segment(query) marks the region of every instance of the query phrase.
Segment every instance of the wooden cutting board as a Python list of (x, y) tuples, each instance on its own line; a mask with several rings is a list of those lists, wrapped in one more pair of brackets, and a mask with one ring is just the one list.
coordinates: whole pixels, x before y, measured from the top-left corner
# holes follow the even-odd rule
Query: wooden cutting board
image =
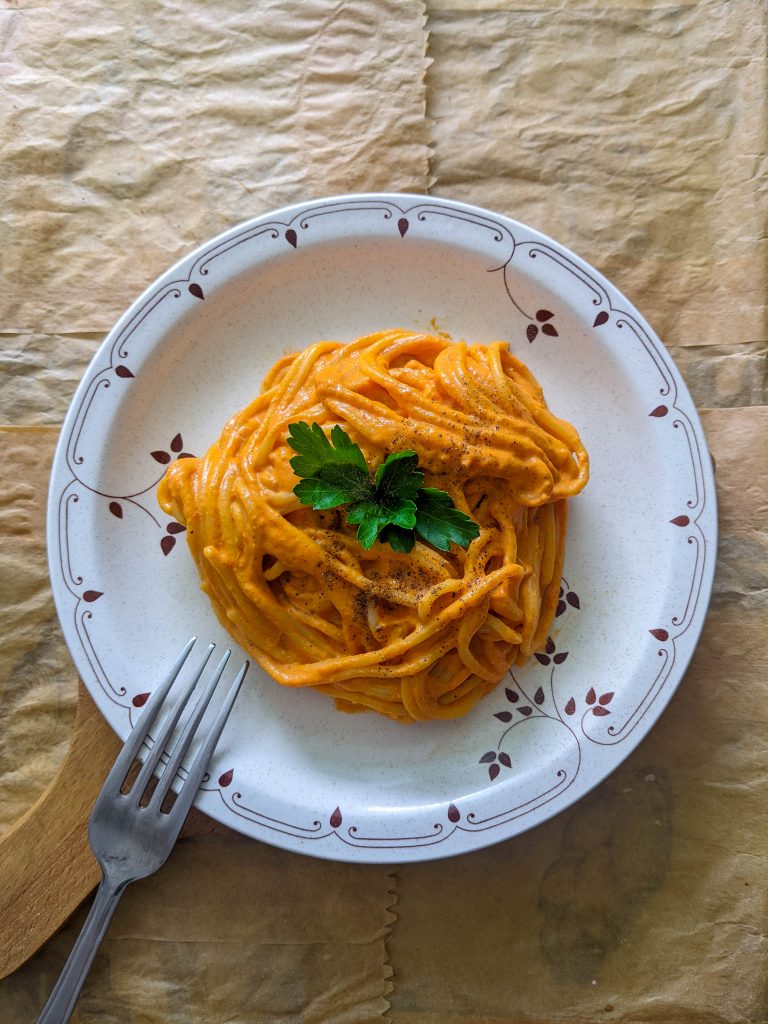
[[(15, 971), (60, 928), (99, 882), (100, 871), (88, 843), (87, 824), (91, 809), (121, 746), (120, 742), (96, 707), (84, 686), (80, 684), (75, 729), (69, 751), (58, 773), (41, 797), (13, 827), (0, 837), (0, 979)], [(230, 831), (193, 808), (181, 835), (225, 834)]]

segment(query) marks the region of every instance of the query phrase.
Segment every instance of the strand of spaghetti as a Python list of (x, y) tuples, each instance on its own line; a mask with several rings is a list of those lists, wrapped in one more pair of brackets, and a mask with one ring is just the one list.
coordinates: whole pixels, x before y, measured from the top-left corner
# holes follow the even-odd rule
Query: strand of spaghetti
[(337, 642), (341, 641), (343, 637), (343, 631), (318, 615), (302, 608), (286, 596), (277, 596), (277, 602), (290, 617)]
[(390, 675), (394, 673), (409, 674), (408, 662), (393, 666), (382, 666), (381, 662), (398, 658), (416, 645), (430, 638), (448, 623), (458, 618), (507, 576), (513, 567), (504, 567), (479, 580), (457, 600), (436, 615), (430, 623), (416, 627), (409, 637), (379, 650), (361, 654), (343, 655), (324, 662), (317, 662), (308, 669), (302, 666), (296, 666), (291, 671), (291, 682), (287, 681), (287, 673), (284, 667), (275, 667), (281, 679), (285, 678), (287, 685), (312, 685), (312, 676), (323, 674), (336, 679), (350, 678), (363, 667), (371, 668), (378, 675)]
[(457, 650), (462, 663), (476, 675), (490, 682), (497, 682), (497, 671), (494, 665), (482, 665), (472, 653), (469, 644), (487, 615), (487, 602), (475, 607), (465, 614), (460, 623), (457, 638)]
[[(447, 392), (454, 391), (456, 401), (448, 408), (392, 377), (387, 368), (372, 363), (367, 375), (393, 397), (399, 399), (398, 407), (404, 409), (411, 419), (416, 413), (422, 421), (442, 428), (445, 433), (459, 439), (462, 435), (462, 428), (477, 428), (478, 420), (477, 409), (473, 415), (457, 408), (459, 396), (467, 397), (467, 379), (454, 380), (451, 372), (441, 373), (440, 380)], [(403, 419), (396, 411), (369, 396), (361, 394), (348, 384), (334, 380), (322, 388), (320, 393), (326, 401), (345, 402), (377, 417), (388, 416), (395, 424)], [(567, 456), (568, 449), (553, 439), (531, 419), (524, 417), (524, 409), (521, 405), (515, 418), (511, 418), (505, 432), (510, 441), (513, 437), (519, 442), (522, 437), (529, 442), (530, 452), (555, 450), (563, 457)], [(487, 400), (480, 411), (490, 412), (494, 404)], [(493, 432), (498, 437), (498, 425)], [(438, 361), (435, 373), (442, 364)]]
[(553, 577), (556, 549), (556, 539), (555, 526), (554, 505), (548, 504), (541, 509), (539, 525), (544, 535), (543, 545), (541, 549), (540, 576), (542, 583), (548, 585)]
[(288, 368), (278, 385), (278, 393), (268, 407), (264, 417), (253, 438), (257, 446), (253, 456), (256, 462), (262, 461), (274, 442), (276, 432), (272, 427), (273, 422), (290, 402), (305, 382), (318, 358), (324, 351), (332, 351), (338, 347), (338, 343), (328, 342), (321, 342), (310, 347), (298, 355)]
[[(534, 417), (528, 417), (526, 407), (518, 405), (502, 429), (509, 437), (514, 436), (518, 447), (524, 439), (527, 443), (525, 450), (528, 457), (534, 453), (542, 461), (552, 476), (555, 467), (564, 464), (570, 455), (570, 450), (558, 438), (542, 429)], [(455, 355), (450, 359), (441, 360), (436, 366), (441, 375), (441, 382), (445, 390), (457, 402), (461, 394), (466, 394), (473, 401), (476, 418), (497, 419), (493, 414), (499, 407), (499, 395), (480, 388), (472, 381), (466, 362), (461, 362)]]
[(542, 601), (539, 622), (535, 631), (532, 643), (533, 650), (537, 650), (544, 646), (547, 633), (543, 631), (545, 624), (547, 632), (554, 617), (559, 599), (559, 591), (565, 552), (565, 539), (568, 515), (568, 506), (566, 501), (560, 500), (554, 507), (555, 555), (551, 580)]
[(422, 597), (417, 606), (418, 615), (420, 622), (425, 622), (429, 617), (436, 602), (443, 597), (465, 591), (465, 583), (463, 579), (448, 579), (442, 583), (434, 586)]
[(541, 458), (537, 465), (514, 449), (511, 432), (509, 438), (510, 449), (497, 449), (481, 444), (469, 446), (460, 431), (434, 426), (429, 437), (425, 438), (419, 421), (398, 416), (384, 405), (377, 411), (377, 403), (358, 394), (346, 401), (327, 395), (324, 401), (335, 415), (353, 425), (358, 433), (370, 441), (386, 427), (386, 446), (391, 445), (396, 438), (398, 444), (418, 451), (421, 464), (437, 472), (444, 471), (445, 464), (451, 462), (450, 455), (457, 452), (462, 471), (467, 475), (498, 475), (512, 483), (517, 480), (531, 479), (532, 473), (536, 472), (537, 477), (532, 488), (520, 488), (514, 491), (515, 500), (530, 504), (543, 504), (552, 494), (552, 475)]
[(434, 672), (429, 675), (428, 682), (428, 696), (434, 706), (442, 697), (455, 691), (471, 674), (458, 657), (455, 652), (450, 652), (441, 664), (441, 678)]
[(511, 628), (497, 616), (493, 614), (489, 614), (486, 619), (486, 625), (506, 642), (514, 646), (519, 646), (522, 639), (520, 632)]

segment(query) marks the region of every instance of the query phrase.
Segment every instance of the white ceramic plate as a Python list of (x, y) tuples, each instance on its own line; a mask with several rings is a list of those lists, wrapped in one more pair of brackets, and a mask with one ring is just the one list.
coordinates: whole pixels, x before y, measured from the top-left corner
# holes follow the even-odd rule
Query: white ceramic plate
[(711, 588), (716, 545), (716, 507), (710, 460), (692, 400), (664, 347), (631, 304), (593, 269), (553, 240), (498, 214), (433, 197), (388, 194), (339, 197), (294, 206), (241, 225), (204, 245), (157, 280), (120, 320), (96, 355), (72, 402), (55, 459), (49, 501), (49, 550), (53, 590), (64, 633), (80, 674), (110, 725), (124, 738), (147, 694), (191, 634), (232, 646), (202, 594), (183, 536), (157, 506), (154, 491), (167, 463), (186, 452), (200, 455), (217, 436), (226, 419), (258, 393), (264, 372), (281, 355), (323, 338), (346, 340), (386, 327), (447, 330), (453, 338), (485, 342), (504, 338), (541, 381), (551, 408), (577, 426), (591, 456), (591, 483), (572, 504), (563, 593), (548, 652), (511, 677), (461, 721), (403, 726), (372, 714), (348, 716), (316, 693), (283, 688), (253, 667), (196, 805), (221, 822), (268, 843), (316, 856), (355, 861), (413, 861), (469, 851), (518, 834), (570, 805), (611, 772), (648, 733), (681, 679), (700, 633)]

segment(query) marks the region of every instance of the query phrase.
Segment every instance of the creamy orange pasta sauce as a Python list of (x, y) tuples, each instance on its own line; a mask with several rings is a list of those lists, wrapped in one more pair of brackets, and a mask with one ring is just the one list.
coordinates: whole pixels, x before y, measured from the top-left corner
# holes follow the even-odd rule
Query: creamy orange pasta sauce
[[(278, 361), (265, 378), (261, 395), (229, 420), (222, 434), (201, 459), (181, 459), (170, 466), (158, 489), (161, 508), (187, 527), (188, 542), (206, 591), (222, 624), (277, 682), (291, 687), (311, 687), (334, 698), (341, 711), (373, 710), (402, 722), (461, 716), (498, 684), (513, 663), (520, 663), (545, 644), (558, 601), (569, 498), (583, 490), (589, 476), (588, 456), (574, 427), (550, 413), (537, 380), (503, 343), (466, 345), (430, 335), (390, 329), (349, 343), (321, 342)], [(301, 421), (343, 427), (374, 469), (391, 451), (415, 450), (427, 485), (443, 489), (481, 527), (467, 550), (455, 546), (443, 553), (418, 540), (408, 555), (379, 542), (364, 551), (340, 509), (321, 512), (302, 506), (292, 491), (297, 481), (289, 462), (295, 454), (286, 442), (289, 425)]]

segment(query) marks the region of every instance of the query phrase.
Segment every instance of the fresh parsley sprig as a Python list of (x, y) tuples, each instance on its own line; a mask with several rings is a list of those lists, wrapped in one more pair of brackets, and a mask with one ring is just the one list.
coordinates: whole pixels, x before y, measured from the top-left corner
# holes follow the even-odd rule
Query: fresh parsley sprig
[(289, 426), (288, 444), (298, 454), (289, 461), (300, 480), (293, 491), (302, 503), (320, 511), (347, 505), (347, 522), (357, 526), (357, 539), (363, 548), (370, 549), (377, 539), (389, 544), (396, 551), (407, 553), (413, 549), (417, 535), (439, 550), (448, 551), (452, 542), (466, 548), (479, 534), (479, 527), (470, 517), (456, 508), (449, 494), (438, 489), (423, 486), (423, 473), (418, 467), (418, 456), (411, 450), (391, 454), (377, 468), (372, 479), (361, 450), (338, 424), (331, 429), (330, 441), (318, 423), (297, 422)]

